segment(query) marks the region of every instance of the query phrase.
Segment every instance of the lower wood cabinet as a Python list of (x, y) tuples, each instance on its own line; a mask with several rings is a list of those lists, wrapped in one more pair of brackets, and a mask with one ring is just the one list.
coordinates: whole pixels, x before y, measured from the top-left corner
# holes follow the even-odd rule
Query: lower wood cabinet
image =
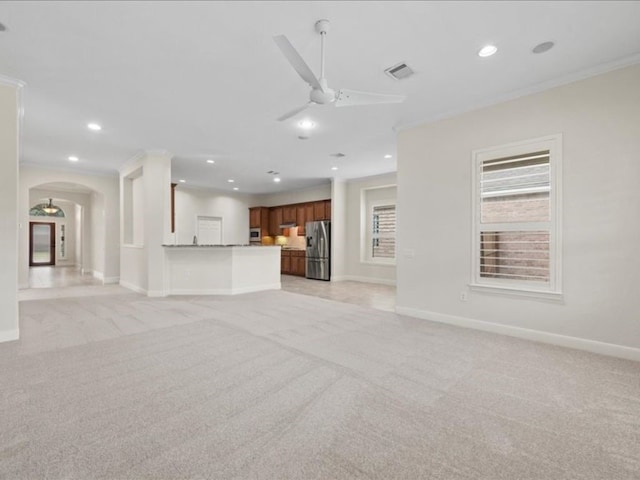
[(306, 273), (306, 252), (303, 250), (281, 250), (281, 273), (286, 274), (300, 276), (304, 277)]

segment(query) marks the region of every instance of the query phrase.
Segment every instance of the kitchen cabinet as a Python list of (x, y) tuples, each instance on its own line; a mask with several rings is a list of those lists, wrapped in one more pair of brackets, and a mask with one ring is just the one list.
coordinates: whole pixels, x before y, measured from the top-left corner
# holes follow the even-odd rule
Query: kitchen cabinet
[(298, 227), (298, 236), (305, 236), (305, 227), (306, 219), (305, 221), (306, 215), (305, 217), (306, 210), (304, 204), (296, 206), (296, 223)]
[(306, 269), (306, 252), (303, 250), (281, 250), (281, 274), (295, 275), (304, 277)]
[(324, 220), (325, 218), (325, 210), (324, 201), (318, 201), (313, 203), (314, 209), (314, 214), (313, 218), (315, 221)]
[(322, 203), (324, 203), (325, 215), (325, 220), (331, 220), (331, 200), (326, 200)]
[(261, 218), (260, 219), (261, 208), (259, 207), (249, 208), (249, 227), (252, 228), (260, 228), (261, 226), (260, 222)]
[(281, 274), (290, 274), (291, 272), (291, 252), (289, 251), (282, 250), (281, 255)]
[(320, 201), (313, 202), (313, 220), (317, 221), (322, 220), (331, 220), (331, 200), (324, 200)]
[(291, 274), (305, 277), (306, 263), (306, 251), (293, 251), (291, 257)]
[(295, 205), (288, 205), (282, 207), (283, 213), (283, 223), (296, 223), (296, 209)]
[(310, 222), (315, 220), (314, 215), (314, 204), (312, 203), (306, 203), (305, 206), (305, 222)]
[(270, 228), (269, 209), (266, 207), (253, 207), (249, 209), (249, 228), (260, 228), (261, 231), (260, 236), (262, 237), (270, 235)]
[(269, 210), (269, 232), (271, 236), (277, 236), (282, 235), (282, 230), (280, 226), (283, 222), (283, 211), (282, 207), (274, 207)]

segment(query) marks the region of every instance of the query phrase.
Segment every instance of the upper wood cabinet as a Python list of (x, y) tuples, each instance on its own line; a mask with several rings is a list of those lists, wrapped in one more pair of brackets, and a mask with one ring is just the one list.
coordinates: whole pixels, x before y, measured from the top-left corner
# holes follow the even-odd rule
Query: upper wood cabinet
[(305, 205), (301, 204), (296, 206), (296, 223), (298, 227), (298, 236), (305, 236), (305, 227), (306, 219), (305, 210)]
[(249, 218), (250, 228), (258, 228), (262, 227), (261, 222), (261, 213), (262, 207), (254, 207), (249, 209)]
[(250, 228), (260, 228), (260, 236), (262, 237), (270, 235), (270, 226), (269, 209), (266, 207), (253, 207), (249, 209), (249, 218)]
[(276, 207), (269, 210), (269, 232), (271, 236), (275, 236), (282, 235), (282, 230), (280, 226), (283, 222), (283, 207)]
[(305, 209), (305, 222), (310, 222), (315, 220), (314, 215), (314, 203), (307, 203), (304, 205)]
[(314, 202), (314, 214), (313, 218), (315, 221), (324, 220), (325, 218), (325, 210), (324, 201), (316, 201), (318, 202)]
[(250, 216), (249, 220), (250, 228), (261, 228), (261, 236), (279, 236), (285, 234), (289, 229), (282, 230), (279, 226), (286, 223), (295, 223), (298, 227), (297, 232), (298, 236), (305, 236), (306, 232), (306, 222), (331, 219), (331, 200), (320, 200), (318, 201), (273, 207), (253, 207), (249, 209)]
[(286, 223), (295, 223), (296, 221), (296, 209), (295, 205), (288, 205), (282, 207), (283, 215), (283, 222)]

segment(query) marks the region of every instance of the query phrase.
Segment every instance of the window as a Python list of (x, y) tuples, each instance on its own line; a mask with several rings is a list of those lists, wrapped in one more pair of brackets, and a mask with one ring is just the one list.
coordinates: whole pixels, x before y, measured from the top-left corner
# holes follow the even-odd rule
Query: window
[(396, 223), (396, 206), (394, 205), (379, 205), (373, 206), (372, 211), (371, 251), (371, 259), (395, 259), (395, 245)]
[(366, 264), (374, 264), (384, 266), (395, 266), (396, 260), (396, 209), (397, 189), (396, 185), (381, 185), (360, 189), (360, 262)]
[(560, 250), (559, 246), (561, 147), (560, 135), (473, 152), (473, 168), (474, 174), (473, 277), (472, 286), (487, 287), (513, 291), (549, 293), (553, 296), (560, 293)]

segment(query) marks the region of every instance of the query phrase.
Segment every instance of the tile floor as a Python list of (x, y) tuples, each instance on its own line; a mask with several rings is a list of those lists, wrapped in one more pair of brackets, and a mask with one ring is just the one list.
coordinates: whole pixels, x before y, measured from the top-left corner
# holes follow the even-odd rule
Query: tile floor
[[(294, 293), (313, 296), (345, 303), (371, 307), (379, 310), (390, 311), (395, 311), (396, 290), (395, 286), (365, 283), (352, 281), (330, 282), (309, 279), (288, 275), (281, 275), (282, 290)], [(102, 295), (127, 293), (131, 291), (117, 285), (103, 285), (101, 281), (86, 274), (81, 274), (79, 270), (73, 267), (30, 267), (29, 278), (30, 289), (19, 290), (19, 300), (25, 300)]]

